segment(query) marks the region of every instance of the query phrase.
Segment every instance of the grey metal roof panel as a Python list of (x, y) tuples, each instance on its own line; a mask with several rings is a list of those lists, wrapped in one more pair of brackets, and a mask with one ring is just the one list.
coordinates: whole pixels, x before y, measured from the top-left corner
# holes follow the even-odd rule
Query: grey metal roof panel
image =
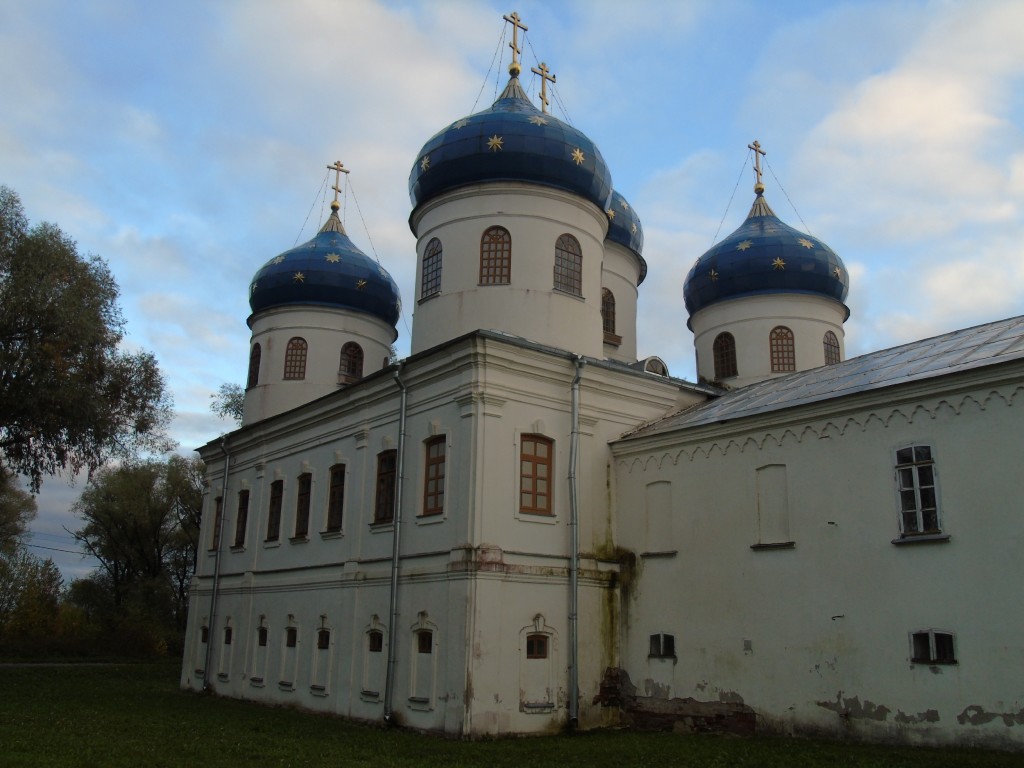
[(867, 354), (838, 363), (767, 380), (728, 392), (720, 397), (644, 425), (622, 437), (627, 439), (758, 415), (769, 412), (950, 374), (1024, 358), (1024, 316), (1019, 316)]

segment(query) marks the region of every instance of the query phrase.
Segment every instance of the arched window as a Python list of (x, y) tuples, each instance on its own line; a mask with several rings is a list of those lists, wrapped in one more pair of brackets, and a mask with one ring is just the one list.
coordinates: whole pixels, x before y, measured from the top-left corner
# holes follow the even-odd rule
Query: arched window
[(556, 240), (554, 272), (554, 288), (578, 296), (582, 295), (582, 257), (581, 246), (576, 238), (568, 234), (563, 234)]
[(726, 332), (718, 335), (713, 342), (714, 375), (716, 380), (720, 380), (738, 375), (735, 339), (731, 334)]
[(434, 238), (429, 241), (424, 252), (422, 266), (421, 299), (440, 292), (441, 286), (442, 252), (442, 245), (440, 239)]
[(261, 346), (257, 343), (252, 346), (250, 354), (246, 389), (252, 388), (258, 385), (259, 381), (259, 372), (261, 360)]
[(615, 298), (612, 292), (608, 288), (603, 288), (601, 309), (604, 334), (616, 334), (616, 311)]
[(796, 370), (795, 361), (795, 345), (793, 332), (785, 326), (776, 326), (770, 333), (770, 348), (771, 372), (790, 372)]
[(307, 342), (303, 339), (299, 337), (294, 337), (289, 340), (286, 348), (284, 368), (284, 379), (289, 380), (301, 380), (305, 378), (305, 374), (307, 353)]
[(350, 383), (359, 380), (363, 374), (363, 366), (364, 354), (362, 349), (356, 342), (348, 342), (341, 348), (339, 378), (340, 383)]
[(494, 226), (485, 231), (481, 240), (480, 285), (510, 284), (511, 267), (511, 237), (508, 231), (502, 227)]
[(824, 356), (825, 364), (830, 365), (836, 364), (840, 362), (840, 348), (838, 339), (834, 332), (828, 330), (823, 337)]

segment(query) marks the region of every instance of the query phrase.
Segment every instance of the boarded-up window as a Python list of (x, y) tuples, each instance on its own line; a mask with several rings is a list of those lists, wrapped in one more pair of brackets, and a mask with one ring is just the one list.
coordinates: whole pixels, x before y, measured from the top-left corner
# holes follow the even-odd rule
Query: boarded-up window
[(787, 476), (785, 465), (767, 465), (756, 469), (758, 540), (758, 544), (774, 544), (790, 542)]

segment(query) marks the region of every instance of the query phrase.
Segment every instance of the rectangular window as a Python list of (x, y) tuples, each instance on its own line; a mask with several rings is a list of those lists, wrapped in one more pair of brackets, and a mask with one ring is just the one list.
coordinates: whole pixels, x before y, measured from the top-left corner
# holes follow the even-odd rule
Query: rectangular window
[(397, 451), (389, 450), (378, 454), (374, 516), (374, 523), (384, 523), (393, 521), (395, 510), (395, 497), (397, 473)]
[(234, 541), (233, 547), (243, 547), (245, 542), (245, 537), (247, 522), (249, 502), (249, 490), (241, 490), (238, 495), (238, 505), (236, 519), (236, 525)]
[(424, 481), (423, 515), (435, 515), (443, 513), (446, 459), (445, 451), (446, 445), (446, 436), (438, 436), (426, 442), (426, 461)]
[(417, 640), (418, 652), (421, 654), (431, 654), (433, 645), (432, 638), (432, 632), (428, 630), (422, 630), (417, 632)]
[(552, 515), (552, 494), (551, 479), (553, 467), (553, 441), (539, 435), (523, 435), (521, 439), (520, 492), (520, 511), (526, 513)]
[(320, 650), (325, 650), (329, 648), (330, 642), (330, 631), (326, 629), (321, 629), (318, 631), (317, 642), (317, 648)]
[(231, 645), (232, 641), (232, 629), (230, 626), (225, 628), (224, 633), (224, 645)]
[(936, 476), (932, 448), (927, 445), (912, 445), (896, 450), (896, 479), (899, 498), (901, 533), (905, 536), (940, 533), (938, 514)]
[(528, 659), (544, 659), (548, 658), (548, 636), (543, 634), (529, 634), (526, 639), (526, 654)]
[(345, 477), (345, 465), (335, 465), (330, 468), (330, 484), (327, 519), (327, 532), (339, 532), (342, 528), (344, 493)]
[(955, 654), (954, 637), (952, 633), (930, 629), (911, 633), (911, 661), (915, 663), (942, 664), (953, 664), (957, 663)]
[(293, 627), (286, 627), (286, 647), (291, 648), (296, 647), (297, 643), (297, 628)]
[(296, 512), (295, 528), (294, 537), (306, 537), (308, 533), (312, 474), (308, 473), (303, 473), (298, 478), (297, 489)]
[(222, 497), (216, 497), (215, 502), (215, 511), (213, 523), (212, 540), (210, 549), (215, 551), (219, 548), (220, 538), (220, 533), (223, 511), (223, 501)]
[(654, 658), (675, 658), (674, 635), (661, 633), (650, 635), (649, 657)]
[(268, 629), (263, 626), (258, 627), (258, 645), (261, 647), (266, 647), (268, 644)]
[(201, 626), (201, 643), (208, 644), (209, 632), (209, 628), (206, 626)]
[(280, 527), (283, 497), (283, 480), (276, 480), (271, 483), (270, 490), (270, 499), (268, 515), (268, 523), (266, 541), (277, 541), (280, 534)]
[(370, 631), (368, 638), (368, 651), (372, 653), (381, 653), (383, 648), (383, 633), (378, 631)]

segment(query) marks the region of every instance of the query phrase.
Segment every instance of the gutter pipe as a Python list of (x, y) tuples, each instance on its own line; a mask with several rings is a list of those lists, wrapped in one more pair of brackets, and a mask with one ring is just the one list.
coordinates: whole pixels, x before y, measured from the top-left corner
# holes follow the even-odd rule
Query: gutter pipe
[(570, 507), (570, 532), (571, 536), (569, 573), (570, 581), (569, 632), (569, 729), (575, 729), (578, 725), (579, 683), (578, 660), (578, 616), (579, 564), (579, 495), (577, 469), (579, 459), (580, 389), (583, 368), (587, 362), (577, 354), (575, 361), (575, 374), (571, 384), (571, 416), (572, 420), (569, 463)]
[(228, 480), (230, 468), (230, 455), (227, 449), (227, 438), (223, 437), (220, 443), (220, 447), (225, 459), (221, 490), (221, 513), (217, 524), (215, 557), (210, 612), (208, 623), (207, 640), (204, 664), (204, 676), (203, 691), (212, 692), (211, 677), (212, 648), (214, 644), (216, 611), (220, 577), (221, 554), (224, 543), (224, 521), (226, 514), (228, 498), (227, 494)]
[(403, 491), (404, 448), (406, 436), (407, 389), (401, 378), (402, 362), (394, 374), (395, 381), (400, 389), (399, 420), (399, 433), (397, 451), (395, 499), (393, 529), (393, 540), (390, 585), (390, 619), (388, 637), (388, 656), (386, 670), (384, 708), (384, 722), (391, 725), (393, 718), (392, 703), (399, 619), (398, 602), (399, 560), (401, 531), (401, 516)]

